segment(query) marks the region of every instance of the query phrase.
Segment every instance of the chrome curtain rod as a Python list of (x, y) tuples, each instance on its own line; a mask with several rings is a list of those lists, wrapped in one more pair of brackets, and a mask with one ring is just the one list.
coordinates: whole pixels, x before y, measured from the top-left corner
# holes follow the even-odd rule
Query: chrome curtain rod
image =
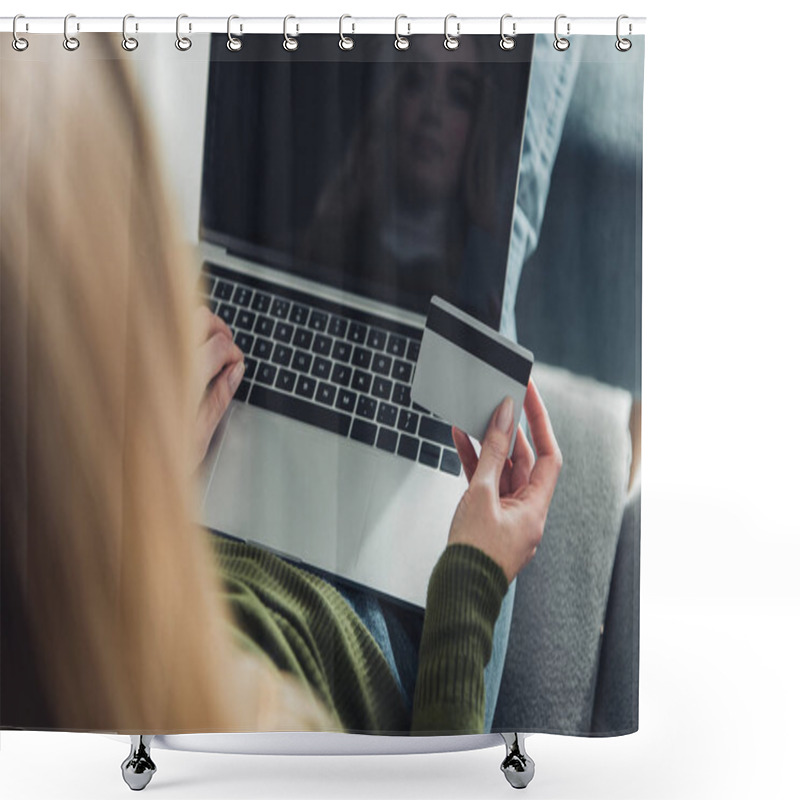
[[(339, 35), (342, 30), (348, 34), (396, 34), (396, 17), (305, 17), (289, 15), (278, 17), (237, 17), (233, 28), (236, 34), (283, 34), (287, 31), (293, 36), (311, 33)], [(617, 17), (571, 17), (559, 14), (558, 27), (559, 33), (571, 35), (616, 35)], [(449, 15), (446, 29), (459, 35), (500, 33), (501, 17), (461, 17)], [(554, 17), (518, 17), (506, 15), (502, 26), (507, 33), (517, 35), (540, 33), (554, 34)], [(85, 17), (70, 15), (69, 30), (76, 33), (122, 32), (122, 17)], [(64, 17), (40, 17), (19, 15), (16, 29), (19, 34), (64, 33)], [(176, 17), (138, 17), (129, 14), (126, 24), (128, 33), (175, 33)], [(228, 17), (196, 17), (181, 15), (181, 30), (187, 34), (227, 33)], [(443, 34), (445, 30), (445, 17), (411, 17), (402, 15), (399, 20), (401, 34)], [(645, 34), (646, 17), (624, 17), (621, 33), (625, 36)], [(12, 32), (14, 17), (1, 17), (0, 32)]]

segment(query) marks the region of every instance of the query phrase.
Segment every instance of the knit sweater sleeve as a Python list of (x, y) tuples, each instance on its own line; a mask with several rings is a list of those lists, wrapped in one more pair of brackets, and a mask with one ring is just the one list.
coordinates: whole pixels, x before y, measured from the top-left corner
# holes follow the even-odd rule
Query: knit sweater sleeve
[(484, 671), (491, 657), (494, 628), (508, 585), (504, 572), (498, 564), (481, 550), (468, 545), (456, 544), (447, 547), (434, 568), (428, 586), (426, 613), (419, 653), (419, 664), (412, 719), (412, 734), (453, 734), (482, 733), (484, 728), (485, 698)]

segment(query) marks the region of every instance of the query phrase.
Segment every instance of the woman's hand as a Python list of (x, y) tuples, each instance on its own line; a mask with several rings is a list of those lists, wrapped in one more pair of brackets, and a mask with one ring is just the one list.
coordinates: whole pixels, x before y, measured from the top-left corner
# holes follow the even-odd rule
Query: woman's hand
[(194, 467), (198, 466), (204, 458), (213, 434), (235, 393), (244, 374), (244, 355), (234, 342), (231, 330), (220, 317), (216, 316), (204, 305), (196, 310), (194, 319), (195, 337), (199, 349), (200, 393), (195, 429), (195, 452)]
[(468, 436), (456, 427), (452, 429), (453, 439), (470, 484), (458, 506), (451, 525), (448, 544), (461, 543), (479, 548), (499, 564), (510, 583), (532, 558), (542, 538), (546, 517), (562, 464), (562, 456), (552, 430), (548, 414), (533, 382), (529, 380), (524, 405), (536, 452), (535, 456), (520, 426), (511, 459), (507, 458), (513, 430), (512, 401), (508, 396), (496, 410), (489, 425), (478, 458)]

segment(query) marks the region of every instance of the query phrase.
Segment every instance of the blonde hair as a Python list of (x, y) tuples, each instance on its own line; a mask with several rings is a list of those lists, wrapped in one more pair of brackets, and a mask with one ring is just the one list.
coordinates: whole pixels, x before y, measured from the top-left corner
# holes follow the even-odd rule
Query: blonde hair
[(331, 729), (337, 727), (316, 699), (263, 658), (245, 654), (234, 642), (207, 534), (192, 523), (198, 512), (190, 482), (192, 429), (196, 415), (191, 317), (195, 275), (165, 200), (152, 139), (136, 92), (120, 58), (117, 39), (92, 35), (77, 53), (60, 53), (38, 61), (4, 56), (0, 108), (3, 134), (0, 143), (0, 381), (2, 480), (2, 700), (0, 722), (3, 726), (150, 733), (195, 731)]

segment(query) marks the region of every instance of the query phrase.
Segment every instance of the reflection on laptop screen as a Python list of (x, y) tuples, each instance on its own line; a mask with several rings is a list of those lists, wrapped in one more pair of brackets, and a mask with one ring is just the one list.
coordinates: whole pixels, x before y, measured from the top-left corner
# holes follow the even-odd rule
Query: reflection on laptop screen
[(229, 53), (224, 35), (212, 37), (202, 202), (202, 236), (242, 256), (425, 314), (431, 295), (437, 294), (496, 328), (500, 317), (527, 93), (533, 37), (520, 35), (513, 51), (500, 50), (497, 36), (464, 36), (456, 52), (444, 49), (441, 36), (413, 35), (409, 50), (397, 51), (392, 36), (358, 36), (354, 50), (342, 52), (334, 35), (304, 35), (296, 52), (286, 53), (280, 36), (247, 37), (240, 53)]

